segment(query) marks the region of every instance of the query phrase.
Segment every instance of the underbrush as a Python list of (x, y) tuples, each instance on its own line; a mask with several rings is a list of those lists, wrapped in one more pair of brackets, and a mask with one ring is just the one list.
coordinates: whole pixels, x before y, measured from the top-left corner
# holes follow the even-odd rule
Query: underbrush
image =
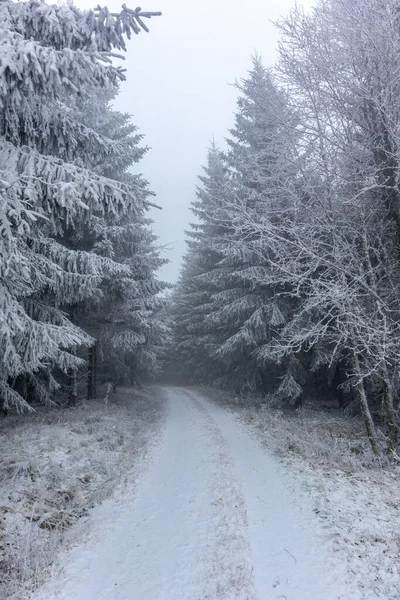
[[(288, 484), (316, 514), (331, 543), (333, 563), (344, 570), (343, 576), (349, 584), (356, 585), (359, 594), (351, 600), (400, 600), (400, 467), (398, 461), (374, 456), (367, 441), (362, 421), (359, 417), (346, 417), (341, 411), (316, 409), (311, 405), (299, 410), (286, 412), (263, 404), (261, 398), (247, 397), (239, 398), (225, 392), (207, 389), (207, 395), (220, 404), (231, 407), (246, 426), (250, 427), (264, 445), (275, 454), (285, 469)], [(381, 431), (382, 445), (386, 442)]]
[[(362, 470), (379, 470), (397, 468), (395, 464), (384, 455), (377, 457), (372, 453), (361, 417), (346, 415), (338, 409), (323, 409), (310, 402), (300, 409), (282, 409), (267, 403), (261, 396), (236, 396), (228, 392), (204, 387), (205, 393), (217, 403), (232, 408), (241, 415), (241, 419), (253, 427), (261, 436), (263, 442), (275, 453), (283, 458), (296, 455), (303, 458), (313, 464), (350, 473)], [(385, 435), (378, 429), (383, 448), (386, 443)]]
[(384, 457), (378, 458), (372, 452), (361, 419), (357, 417), (347, 418), (336, 410), (334, 413), (321, 410), (303, 409), (286, 413), (277, 409), (271, 409), (263, 405), (258, 408), (247, 407), (243, 414), (245, 420), (259, 430), (261, 434), (265, 434), (265, 442), (280, 456), (297, 455), (315, 465), (334, 470), (341, 470), (347, 473), (351, 473), (367, 469), (379, 469), (390, 466), (388, 460)]
[(122, 483), (138, 456), (144, 453), (147, 445), (161, 420), (164, 411), (162, 399), (154, 390), (142, 391), (121, 388), (106, 406), (102, 400), (94, 401), (69, 409), (38, 409), (34, 414), (22, 416), (11, 415), (0, 420), (0, 436), (2, 451), (0, 458), (0, 598), (20, 600), (44, 580), (58, 550), (65, 544), (67, 531), (94, 506), (110, 495), (118, 484)]

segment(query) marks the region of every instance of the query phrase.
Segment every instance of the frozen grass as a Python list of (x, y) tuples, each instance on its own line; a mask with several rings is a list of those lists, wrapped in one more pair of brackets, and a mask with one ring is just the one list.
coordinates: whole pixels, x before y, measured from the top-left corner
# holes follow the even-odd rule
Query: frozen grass
[(139, 456), (145, 454), (147, 445), (156, 434), (165, 410), (160, 391), (149, 389), (140, 392), (130, 389), (122, 389), (111, 396), (107, 407), (101, 399), (70, 409), (39, 410), (33, 415), (0, 418), (0, 437), (2, 450), (0, 459), (0, 600), (24, 598), (45, 579), (59, 549), (67, 544), (67, 532), (89, 509), (103, 500), (122, 482)]
[(206, 389), (207, 395), (219, 403), (231, 406), (240, 418), (279, 459), (289, 473), (288, 482), (317, 515), (332, 541), (334, 551), (332, 561), (343, 567), (343, 577), (358, 589), (358, 598), (365, 600), (400, 600), (400, 465), (383, 459), (378, 460), (373, 455), (366, 440), (362, 422), (358, 417), (347, 418), (338, 411), (316, 410), (309, 407), (295, 412), (287, 413), (262, 405), (259, 398), (236, 398), (224, 392)]

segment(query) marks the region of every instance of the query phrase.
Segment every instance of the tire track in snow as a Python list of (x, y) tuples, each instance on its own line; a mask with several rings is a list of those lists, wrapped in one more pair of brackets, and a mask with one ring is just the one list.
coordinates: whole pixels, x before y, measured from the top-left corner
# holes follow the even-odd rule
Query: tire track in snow
[(244, 500), (248, 523), (248, 533), (253, 564), (252, 569), (257, 600), (350, 600), (349, 592), (340, 581), (342, 573), (332, 567), (328, 556), (333, 549), (329, 536), (320, 527), (312, 512), (311, 507), (303, 503), (295, 496), (282, 475), (280, 466), (258, 442), (237, 422), (229, 411), (211, 402), (196, 392), (191, 391), (187, 394), (209, 415), (222, 437)]
[(208, 551), (203, 559), (206, 567), (204, 589), (198, 600), (256, 600), (253, 582), (253, 573), (251, 551), (248, 535), (248, 523), (245, 503), (239, 483), (235, 477), (233, 460), (229, 452), (229, 447), (220, 430), (205, 407), (191, 394), (184, 390), (173, 390), (177, 393), (183, 394), (200, 414), (206, 435), (205, 444), (207, 448), (207, 463), (211, 471), (211, 476), (209, 484), (209, 493), (211, 509), (209, 518), (213, 526), (214, 538), (210, 540)]

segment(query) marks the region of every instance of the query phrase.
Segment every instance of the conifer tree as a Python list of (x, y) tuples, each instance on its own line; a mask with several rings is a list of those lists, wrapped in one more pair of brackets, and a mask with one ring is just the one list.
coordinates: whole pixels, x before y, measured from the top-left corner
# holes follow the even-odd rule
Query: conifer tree
[(227, 158), (232, 171), (233, 187), (227, 211), (231, 232), (229, 242), (224, 245), (220, 285), (219, 303), (213, 315), (213, 323), (222, 327), (218, 356), (225, 362), (228, 374), (227, 380), (231, 385), (234, 380), (238, 388), (256, 390), (272, 390), (280, 374), (271, 363), (266, 366), (257, 360), (257, 349), (275, 335), (286, 319), (290, 306), (280, 301), (269, 282), (270, 274), (269, 256), (262, 251), (262, 237), (254, 226), (246, 230), (246, 222), (258, 223), (259, 230), (265, 220), (277, 221), (288, 216), (292, 208), (290, 189), (295, 179), (298, 135), (296, 128), (297, 120), (295, 112), (290, 108), (286, 97), (276, 84), (272, 73), (264, 68), (259, 57), (254, 57), (252, 68), (247, 79), (236, 83), (239, 94), (234, 126), (230, 131)]
[(18, 379), (28, 380), (38, 398), (45, 399), (56, 386), (52, 373), (55, 367), (66, 373), (78, 367), (81, 361), (75, 354), (76, 347), (92, 344), (91, 338), (73, 323), (64, 309), (96, 294), (103, 277), (129, 272), (128, 268), (106, 257), (68, 247), (62, 240), (67, 231), (88, 223), (94, 212), (111, 219), (125, 211), (140, 216), (145, 212), (148, 193), (143, 187), (133, 187), (100, 175), (80, 164), (76, 157), (83, 153), (105, 155), (110, 151), (109, 141), (77, 120), (66, 99), (80, 94), (82, 89), (116, 86), (124, 77), (122, 70), (111, 64), (112, 50), (125, 50), (124, 38), (146, 27), (143, 20), (153, 14), (125, 9), (117, 15), (100, 8), (93, 11), (82, 11), (72, 6), (55, 6), (34, 2), (14, 2), (3, 0), (0, 4), (0, 106), (2, 113), (0, 129), (0, 227), (1, 231), (0, 254), (0, 393), (4, 406), (15, 405), (19, 410), (28, 404), (18, 392)]
[[(125, 212), (115, 217), (106, 217), (94, 213), (83, 233), (76, 229), (71, 233), (74, 246), (78, 248), (82, 245), (101, 256), (106, 256), (122, 266), (129, 268), (129, 272), (104, 279), (100, 287), (100, 293), (88, 302), (82, 304), (76, 312), (76, 317), (83, 328), (99, 342), (89, 351), (89, 360), (93, 361), (97, 352), (97, 366), (103, 380), (119, 383), (133, 383), (141, 377), (154, 375), (159, 369), (159, 355), (168, 330), (160, 320), (159, 313), (165, 304), (160, 295), (166, 288), (166, 284), (157, 280), (156, 272), (165, 262), (156, 246), (157, 239), (151, 231), (151, 221), (144, 216)], [(143, 138), (129, 116), (114, 110), (110, 103), (112, 92), (106, 90), (102, 96), (90, 94), (81, 105), (84, 123), (91, 125), (96, 132), (108, 139), (115, 149), (106, 156), (94, 155), (90, 167), (99, 174), (111, 178), (151, 196), (147, 183), (140, 175), (134, 175), (129, 169), (141, 159), (148, 149), (141, 145)], [(89, 396), (95, 392), (89, 383)], [(87, 161), (89, 157), (81, 157)]]
[(228, 234), (226, 223), (225, 203), (230, 190), (230, 176), (222, 153), (213, 142), (208, 152), (204, 174), (199, 177), (201, 184), (197, 190), (197, 197), (191, 208), (197, 220), (187, 233), (188, 237), (187, 242), (188, 247), (178, 285), (172, 297), (172, 317), (174, 321), (174, 349), (172, 362), (179, 366), (180, 373), (188, 381), (200, 381), (219, 376), (222, 365), (216, 360), (215, 353), (219, 343), (217, 329), (208, 319), (215, 306), (214, 294), (218, 291), (218, 281), (222, 267), (219, 264), (222, 258), (220, 247), (224, 244)]

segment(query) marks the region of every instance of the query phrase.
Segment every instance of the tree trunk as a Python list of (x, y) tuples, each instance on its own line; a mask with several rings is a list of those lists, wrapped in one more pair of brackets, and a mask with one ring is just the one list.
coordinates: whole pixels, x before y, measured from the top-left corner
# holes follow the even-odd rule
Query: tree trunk
[(358, 356), (354, 351), (353, 353), (352, 360), (354, 372), (356, 378), (355, 391), (361, 410), (366, 430), (367, 436), (374, 454), (376, 455), (380, 454), (380, 451), (375, 427), (369, 407), (367, 398), (361, 375), (361, 371)]
[(388, 454), (392, 454), (396, 448), (398, 435), (397, 421), (394, 406), (392, 385), (388, 374), (386, 364), (384, 367), (383, 392), (383, 410), (388, 433), (387, 452)]
[(97, 398), (97, 362), (98, 364), (97, 357), (97, 344), (96, 341), (92, 349), (93, 355), (93, 371), (92, 388), (93, 398)]
[(76, 369), (71, 369), (70, 374), (70, 380), (69, 385), (70, 389), (68, 397), (68, 405), (71, 407), (75, 407), (77, 402), (77, 373)]
[(87, 394), (87, 400), (93, 399), (95, 396), (94, 384), (95, 366), (95, 346), (93, 346), (88, 349), (88, 371)]

